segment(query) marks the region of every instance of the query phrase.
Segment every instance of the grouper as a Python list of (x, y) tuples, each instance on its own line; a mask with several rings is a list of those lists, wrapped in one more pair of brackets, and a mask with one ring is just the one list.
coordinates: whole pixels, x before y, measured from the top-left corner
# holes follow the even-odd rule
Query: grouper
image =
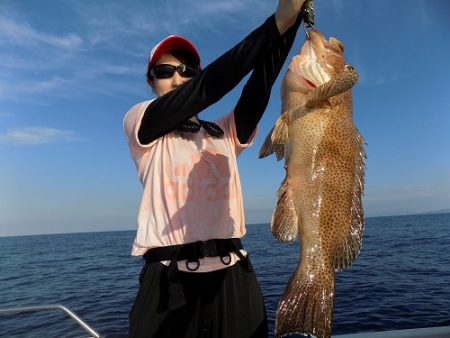
[(335, 287), (335, 272), (348, 268), (361, 251), (364, 220), (362, 201), (364, 182), (365, 160), (364, 140), (353, 121), (351, 89), (358, 80), (358, 74), (352, 66), (346, 64), (344, 57), (344, 44), (335, 38), (325, 39), (321, 32), (315, 30), (310, 32), (298, 55), (293, 57), (283, 80), (281, 88), (282, 113), (260, 150), (260, 158), (275, 153), (278, 160), (285, 158), (286, 176), (278, 191), (278, 200), (271, 222), (271, 230), (276, 238), (289, 243), (300, 236), (300, 259), (296, 270), (290, 279), (278, 305), (274, 334), (279, 337), (292, 333), (308, 334), (315, 337), (326, 338), (331, 336), (332, 319)]

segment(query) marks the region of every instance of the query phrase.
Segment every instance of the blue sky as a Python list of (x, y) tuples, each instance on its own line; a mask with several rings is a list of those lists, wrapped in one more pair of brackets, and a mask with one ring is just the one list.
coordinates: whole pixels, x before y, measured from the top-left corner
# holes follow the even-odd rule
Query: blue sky
[[(131, 105), (153, 97), (144, 77), (148, 53), (154, 44), (169, 34), (182, 34), (196, 43), (205, 66), (231, 47), (266, 19), (276, 9), (276, 1), (263, 0), (133, 1), (42, 0), (38, 1), (3, 0), (0, 6), (0, 236), (28, 234), (134, 229), (141, 190), (122, 130), (122, 118)], [(315, 0), (317, 27), (327, 36), (335, 36), (344, 42), (347, 61), (360, 72), (360, 80), (354, 89), (354, 120), (367, 142), (366, 150), (368, 154), (364, 203), (366, 216), (396, 215), (450, 208), (450, 43), (449, 2), (445, 0)], [(273, 158), (256, 159), (260, 145), (280, 112), (279, 80), (275, 86), (254, 147), (243, 153), (239, 161), (248, 223), (268, 223), (279, 184), (284, 175), (282, 165)], [(200, 115), (206, 119), (213, 119), (231, 110), (240, 93), (241, 86)], [(304, 32), (300, 30), (290, 56), (298, 52), (304, 40)]]

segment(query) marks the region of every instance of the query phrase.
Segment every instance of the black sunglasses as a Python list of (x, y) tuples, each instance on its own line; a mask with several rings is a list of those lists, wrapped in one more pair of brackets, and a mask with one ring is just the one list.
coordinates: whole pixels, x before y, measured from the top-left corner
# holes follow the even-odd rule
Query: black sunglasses
[(151, 70), (150, 75), (159, 79), (166, 79), (171, 78), (174, 74), (175, 70), (183, 77), (193, 77), (199, 73), (199, 67), (197, 66), (192, 67), (185, 64), (181, 64), (177, 66), (172, 65), (168, 64), (161, 64), (154, 66)]

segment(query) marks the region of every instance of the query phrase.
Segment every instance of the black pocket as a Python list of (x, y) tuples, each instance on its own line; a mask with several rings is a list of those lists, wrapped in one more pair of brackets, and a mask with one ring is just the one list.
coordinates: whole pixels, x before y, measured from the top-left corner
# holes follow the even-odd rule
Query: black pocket
[(148, 267), (148, 265), (146, 262), (141, 270), (139, 277), (139, 283), (142, 284), (144, 277)]
[(253, 272), (253, 267), (249, 257), (249, 255), (247, 252), (247, 256), (243, 257), (239, 260), (239, 265), (240, 263), (242, 267), (249, 272)]

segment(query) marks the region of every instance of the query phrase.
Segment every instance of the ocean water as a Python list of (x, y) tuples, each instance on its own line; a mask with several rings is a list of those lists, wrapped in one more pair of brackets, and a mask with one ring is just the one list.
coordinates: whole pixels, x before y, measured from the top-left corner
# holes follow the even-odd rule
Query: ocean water
[[(337, 273), (336, 283), (333, 334), (338, 334), (450, 325), (450, 214), (434, 214), (367, 218), (363, 241), (363, 250), (349, 270)], [(0, 308), (48, 304), (63, 304), (72, 310), (102, 335), (118, 335), (127, 333), (127, 316), (138, 287), (138, 277), (142, 264), (142, 259), (130, 256), (130, 247), (134, 235), (133, 231), (47, 235), (0, 238)], [(249, 252), (265, 297), (270, 324), (272, 331), (278, 300), (298, 262), (299, 243), (283, 244), (273, 238), (267, 224), (248, 226), (248, 234), (244, 239), (244, 245)], [(0, 337), (86, 337), (85, 333), (58, 311), (16, 315), (0, 315)]]

